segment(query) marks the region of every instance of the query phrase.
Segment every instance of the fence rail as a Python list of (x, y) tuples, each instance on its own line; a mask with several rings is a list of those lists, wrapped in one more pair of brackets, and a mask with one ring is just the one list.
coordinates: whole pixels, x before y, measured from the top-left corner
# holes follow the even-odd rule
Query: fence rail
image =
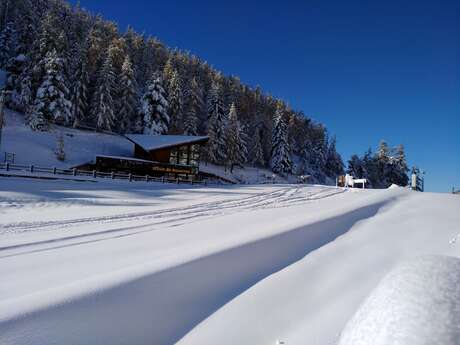
[(163, 177), (157, 177), (146, 175), (145, 176), (130, 174), (125, 174), (112, 172), (110, 173), (93, 170), (93, 171), (75, 169), (62, 169), (54, 167), (43, 167), (32, 165), (26, 165), (7, 163), (0, 163), (0, 171), (3, 170), (9, 172), (17, 171), (26, 172), (30, 174), (43, 173), (54, 175), (74, 176), (75, 177), (80, 176), (94, 178), (114, 179), (130, 181), (131, 182), (157, 182), (164, 183), (187, 184), (201, 184), (205, 185), (209, 184), (220, 184), (215, 182), (211, 183), (207, 180), (201, 181), (190, 179)]

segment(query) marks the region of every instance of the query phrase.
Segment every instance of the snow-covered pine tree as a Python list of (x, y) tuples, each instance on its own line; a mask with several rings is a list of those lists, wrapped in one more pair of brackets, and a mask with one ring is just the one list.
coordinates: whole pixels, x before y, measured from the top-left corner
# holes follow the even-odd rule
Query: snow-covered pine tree
[(334, 135), (330, 141), (327, 150), (327, 154), (325, 168), (326, 175), (333, 178), (344, 174), (344, 164), (341, 157), (338, 153), (336, 149), (336, 139)]
[(198, 135), (198, 126), (199, 122), (200, 114), (203, 110), (203, 99), (201, 90), (195, 77), (191, 79), (189, 89), (187, 95), (186, 110), (184, 122), (184, 134), (189, 135)]
[(86, 57), (83, 53), (80, 60), (77, 64), (77, 68), (73, 80), (72, 107), (73, 127), (77, 128), (80, 125), (86, 120), (88, 108), (88, 96), (89, 76), (87, 66)]
[(169, 83), (172, 78), (175, 69), (172, 57), (169, 57), (164, 66), (162, 76), (164, 83), (164, 84), (168, 90), (169, 88)]
[(120, 123), (120, 132), (125, 133), (136, 129), (135, 123), (139, 112), (138, 105), (138, 97), (136, 89), (136, 83), (134, 70), (129, 56), (126, 56), (122, 66), (120, 85), (121, 96), (119, 102), (120, 107), (119, 111)]
[(350, 158), (348, 162), (347, 173), (356, 178), (364, 178), (364, 175), (363, 162), (359, 156), (355, 154), (353, 154)]
[(182, 81), (178, 72), (175, 68), (172, 73), (171, 78), (168, 83), (168, 90), (169, 112), (171, 122), (170, 131), (171, 134), (179, 134), (183, 133), (183, 102)]
[(29, 74), (26, 67), (27, 67), (28, 63), (26, 56), (22, 54), (19, 55), (11, 59), (10, 60), (6, 67), (7, 74), (7, 78), (5, 88), (8, 94), (6, 99), (6, 103), (7, 107), (17, 111), (25, 111), (22, 107), (21, 96), (21, 84), (22, 80), (25, 76)]
[(394, 155), (391, 160), (393, 175), (390, 183), (394, 183), (400, 186), (407, 186), (409, 179), (407, 174), (409, 170), (407, 164), (403, 145), (398, 145), (394, 151)]
[(16, 56), (17, 48), (17, 40), (16, 33), (13, 22), (8, 22), (5, 27), (0, 34), (0, 69), (4, 69), (7, 65), (9, 63), (10, 59)]
[(260, 131), (262, 131), (258, 128), (256, 128), (254, 132), (254, 136), (252, 141), (252, 145), (250, 153), (251, 161), (252, 165), (261, 167), (265, 166), (265, 162), (264, 153), (261, 141)]
[(379, 186), (380, 181), (377, 157), (373, 153), (370, 147), (365, 153), (362, 159), (363, 167), (363, 175), (362, 177), (367, 179), (370, 185), (368, 186), (375, 188)]
[(150, 134), (155, 135), (166, 134), (168, 131), (170, 122), (170, 118), (167, 111), (168, 107), (168, 103), (165, 91), (162, 84), (163, 83), (160, 74), (155, 73), (149, 82), (146, 90), (142, 98), (141, 105), (141, 113), (144, 124), (144, 134)]
[(17, 100), (18, 107), (28, 116), (29, 116), (32, 110), (33, 106), (33, 98), (32, 83), (30, 75), (26, 69), (21, 75), (19, 79), (20, 81), (20, 91), (19, 96)]
[(64, 68), (62, 60), (54, 49), (46, 55), (44, 63), (45, 69), (45, 74), (40, 86), (37, 91), (34, 109), (30, 116), (29, 121), (31, 127), (35, 130), (46, 130), (48, 122), (53, 122), (61, 124), (69, 124), (71, 116), (71, 103), (68, 99), (68, 90), (65, 84), (63, 72)]
[(230, 171), (233, 172), (234, 165), (242, 167), (246, 161), (247, 155), (247, 150), (244, 142), (242, 136), (242, 131), (241, 126), (238, 120), (236, 107), (234, 103), (232, 103), (228, 116), (229, 120), (226, 129), (227, 155), (227, 160), (230, 167)]
[(219, 164), (223, 164), (227, 158), (227, 149), (225, 135), (226, 117), (224, 111), (224, 106), (222, 101), (221, 86), (217, 83), (213, 83), (212, 87), (208, 96), (208, 111), (209, 115), (208, 128), (208, 133), (209, 139), (207, 147), (207, 157), (212, 163)]
[(275, 115), (273, 128), (272, 139), (272, 145), (270, 166), (271, 166), (273, 172), (283, 175), (288, 174), (292, 172), (292, 162), (290, 156), (288, 141), (287, 126), (286, 119), (284, 118), (284, 114), (283, 105), (280, 103), (278, 103)]
[(97, 75), (96, 87), (94, 93), (92, 105), (92, 114), (96, 121), (96, 128), (99, 130), (107, 130), (111, 131), (114, 127), (115, 117), (114, 113), (115, 107), (113, 98), (113, 94), (115, 85), (115, 76), (112, 58), (111, 54), (108, 52), (101, 67), (100, 68)]
[(378, 186), (385, 188), (389, 186), (390, 174), (390, 150), (387, 144), (384, 140), (381, 140), (379, 144), (378, 150), (376, 156), (377, 160), (378, 174)]

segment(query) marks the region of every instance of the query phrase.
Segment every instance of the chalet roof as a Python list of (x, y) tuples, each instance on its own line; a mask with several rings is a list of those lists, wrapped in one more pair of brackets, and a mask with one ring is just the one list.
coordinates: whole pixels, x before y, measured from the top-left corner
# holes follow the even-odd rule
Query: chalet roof
[(175, 135), (153, 135), (131, 134), (126, 134), (125, 137), (132, 142), (142, 147), (144, 150), (149, 151), (167, 148), (177, 146), (196, 143), (208, 141), (209, 137), (205, 136), (197, 136)]
[(143, 163), (147, 163), (151, 164), (152, 163), (157, 163), (154, 161), (141, 159), (130, 157), (122, 156), (118, 156), (102, 155), (98, 154), (97, 156), (96, 154), (96, 158), (100, 157), (101, 158), (105, 158), (119, 160), (125, 160)]

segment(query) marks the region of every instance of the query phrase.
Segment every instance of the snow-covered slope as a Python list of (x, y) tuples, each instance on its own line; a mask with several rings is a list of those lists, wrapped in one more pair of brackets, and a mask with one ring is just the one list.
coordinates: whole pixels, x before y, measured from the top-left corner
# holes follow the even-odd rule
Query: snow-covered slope
[(383, 279), (346, 327), (341, 337), (339, 345), (404, 345), (408, 344), (415, 345), (435, 344), (452, 345), (458, 345), (460, 341), (460, 259), (446, 256), (425, 256), (413, 259), (399, 265)]
[(386, 190), (346, 190), (321, 186), (265, 185), (228, 186), (219, 188), (183, 187), (106, 182), (97, 183), (42, 181), (0, 178), (0, 343), (5, 344), (174, 344), (275, 344), (278, 339), (290, 344), (332, 344), (359, 306), (387, 272), (401, 261), (419, 254), (440, 254), (460, 256), (460, 248), (453, 239), (458, 235), (460, 199), (455, 196), (417, 193), (398, 188)]
[[(93, 160), (96, 154), (101, 154), (119, 156), (131, 156), (133, 153), (133, 145), (127, 140), (118, 136), (57, 126), (53, 126), (52, 132), (35, 132), (25, 125), (24, 116), (18, 113), (6, 110), (5, 128), (3, 130), (1, 151), (9, 152), (15, 154), (15, 164), (32, 164), (47, 167), (61, 167), (66, 168), (82, 164)], [(63, 134), (66, 157), (65, 161), (59, 161), (54, 153), (56, 149), (57, 141), (57, 136), (62, 133)]]

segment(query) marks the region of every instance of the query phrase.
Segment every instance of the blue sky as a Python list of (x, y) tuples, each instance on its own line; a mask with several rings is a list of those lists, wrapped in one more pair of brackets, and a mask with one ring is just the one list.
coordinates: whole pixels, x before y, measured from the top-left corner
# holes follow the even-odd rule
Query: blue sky
[(426, 190), (449, 192), (454, 185), (460, 187), (460, 2), (453, 1), (283, 1), (148, 1), (80, 0), (81, 6), (117, 23), (123, 32), (129, 24), (141, 32), (155, 36), (169, 46), (191, 51), (225, 73), (239, 76), (243, 82), (253, 86), (259, 85), (266, 91), (287, 101), (292, 107), (325, 124), (331, 133), (337, 135), (338, 149), (346, 161), (352, 153), (362, 153), (369, 147), (375, 148), (380, 140), (384, 139), (392, 146), (402, 143), (406, 148), (409, 163), (417, 165), (426, 170)]

